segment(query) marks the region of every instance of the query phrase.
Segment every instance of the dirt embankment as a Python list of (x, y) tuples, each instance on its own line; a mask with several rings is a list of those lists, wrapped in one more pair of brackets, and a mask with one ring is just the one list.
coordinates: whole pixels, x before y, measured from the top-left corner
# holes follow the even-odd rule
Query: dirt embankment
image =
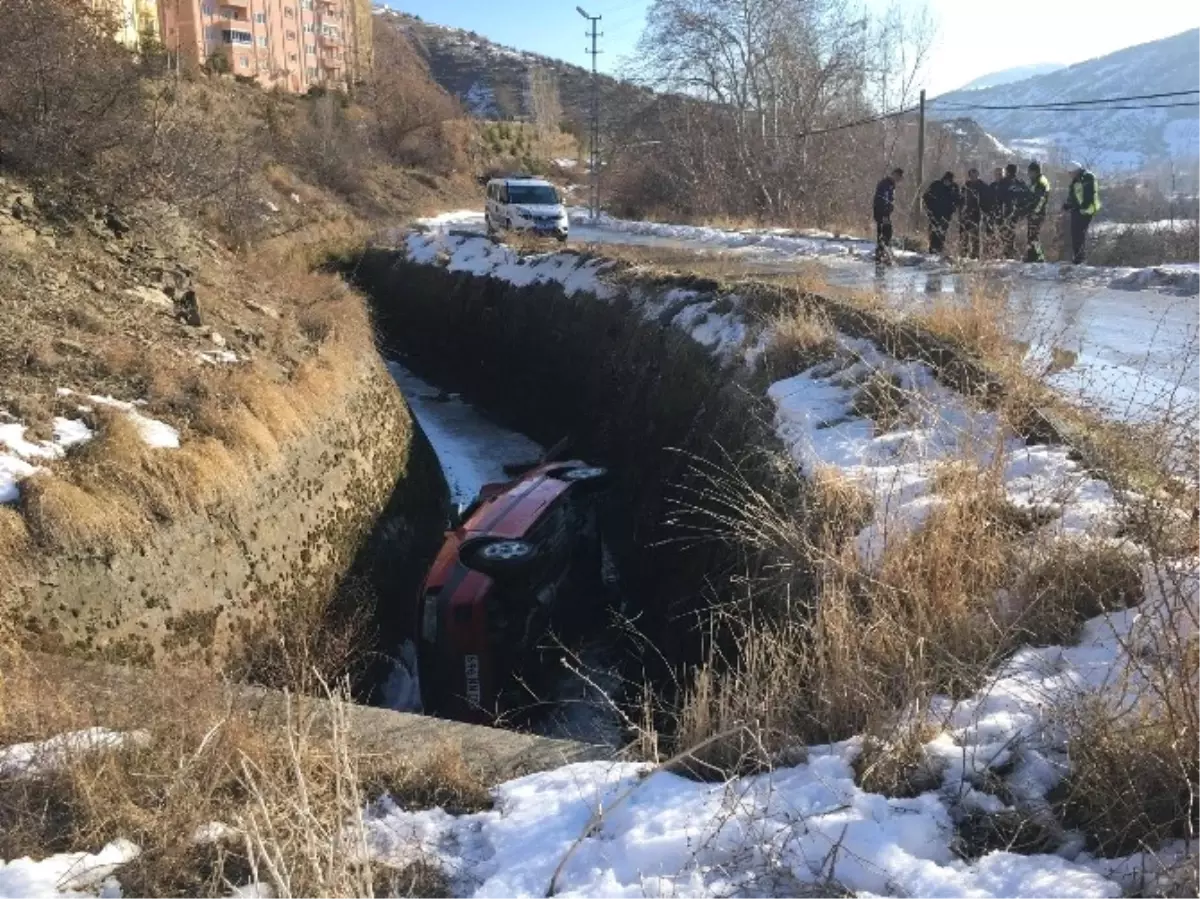
[(170, 209), (150, 206), (79, 219), (20, 181), (0, 179), (0, 424), (0, 598), (18, 641), (44, 650), (142, 664), (191, 664), (276, 683), (298, 645), (330, 644), (329, 623), (345, 630), (329, 673), (341, 674), (382, 629), (388, 651), (396, 603), (389, 594), (409, 588), (441, 532), (444, 490), (437, 464), (377, 354), (363, 301), (335, 277), (311, 271), (279, 246), (251, 255), (234, 252)]

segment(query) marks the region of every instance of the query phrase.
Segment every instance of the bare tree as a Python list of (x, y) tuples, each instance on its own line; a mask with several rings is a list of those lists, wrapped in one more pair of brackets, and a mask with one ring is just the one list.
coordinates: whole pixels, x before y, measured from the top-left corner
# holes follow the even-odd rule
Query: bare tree
[(528, 101), (529, 111), (539, 138), (544, 141), (557, 132), (563, 117), (563, 111), (556, 77), (551, 71), (543, 67), (533, 66), (527, 72), (528, 86)]

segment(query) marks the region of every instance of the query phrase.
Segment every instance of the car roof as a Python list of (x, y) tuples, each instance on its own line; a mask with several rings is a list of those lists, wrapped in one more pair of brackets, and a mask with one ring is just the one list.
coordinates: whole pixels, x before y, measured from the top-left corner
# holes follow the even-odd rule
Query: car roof
[(499, 178), (493, 178), (490, 183), (503, 183), (507, 185), (526, 186), (547, 186), (554, 187), (551, 183), (543, 179), (533, 178), (501, 177)]

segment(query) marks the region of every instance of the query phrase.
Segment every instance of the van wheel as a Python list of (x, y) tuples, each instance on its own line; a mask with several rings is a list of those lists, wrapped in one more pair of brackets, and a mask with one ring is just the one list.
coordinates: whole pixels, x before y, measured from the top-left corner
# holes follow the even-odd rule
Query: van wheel
[(459, 551), (460, 560), (468, 567), (493, 576), (515, 575), (527, 569), (537, 559), (537, 547), (528, 541), (516, 539), (485, 539), (466, 543)]

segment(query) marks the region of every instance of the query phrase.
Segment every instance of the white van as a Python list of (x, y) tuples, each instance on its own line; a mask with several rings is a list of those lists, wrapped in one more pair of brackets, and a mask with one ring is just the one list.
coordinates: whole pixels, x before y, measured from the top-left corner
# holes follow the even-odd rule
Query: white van
[(529, 177), (493, 178), (488, 182), (485, 219), (489, 236), (500, 230), (525, 231), (547, 236), (554, 236), (561, 242), (567, 241), (569, 226), (567, 212), (555, 187), (545, 180)]

